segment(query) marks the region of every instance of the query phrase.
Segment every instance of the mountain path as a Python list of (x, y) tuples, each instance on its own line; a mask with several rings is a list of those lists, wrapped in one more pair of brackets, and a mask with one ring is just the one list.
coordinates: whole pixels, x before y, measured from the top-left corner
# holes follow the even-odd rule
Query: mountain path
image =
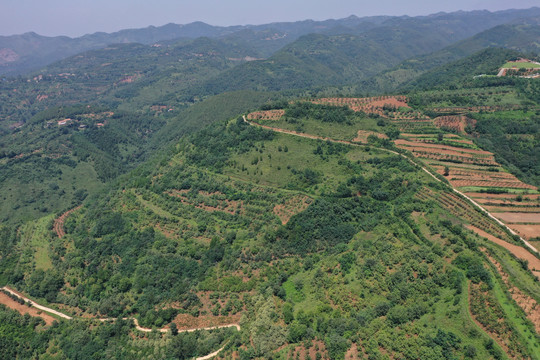
[[(13, 295), (18, 297), (29, 303), (31, 303), (33, 307), (68, 320), (73, 320), (73, 317), (48, 307), (39, 304), (20, 293), (6, 286), (0, 288), (6, 291)], [(178, 330), (178, 333), (186, 333), (204, 330), (212, 330), (235, 327), (240, 332), (241, 326), (237, 323), (230, 324), (197, 328)], [(141, 327), (136, 317), (130, 317), (121, 319), (126, 320), (133, 320), (136, 329), (143, 332), (152, 332), (154, 329)], [(195, 359), (196, 360), (206, 360), (216, 356), (226, 347), (224, 346), (212, 353)], [(102, 318), (96, 319), (102, 322), (115, 321), (118, 319), (112, 318)], [(161, 333), (166, 333), (170, 331), (170, 329), (165, 327), (157, 330)]]
[(54, 230), (59, 238), (61, 238), (65, 235), (64, 224), (66, 218), (73, 212), (81, 208), (83, 206), (81, 205), (69, 210), (64, 213), (54, 221)]
[[(243, 115), (243, 121), (250, 125), (259, 127), (276, 132), (301, 137), (318, 140), (328, 141), (336, 143), (346, 144), (352, 146), (367, 146), (360, 144), (343, 140), (337, 140), (327, 137), (318, 136), (285, 129), (271, 127), (266, 125), (262, 125), (253, 121), (248, 121), (245, 115)], [(471, 203), (475, 207), (482, 211), (486, 215), (495, 221), (501, 226), (505, 228), (511, 234), (519, 238), (532, 252), (537, 254), (539, 253), (536, 248), (501, 221), (476, 202), (466, 195), (449, 184), (449, 185), (454, 192), (460, 195)], [(406, 159), (415, 166), (420, 168), (438, 182), (442, 182), (441, 180), (425, 167), (422, 166), (415, 162), (405, 155), (389, 149), (371, 146), (374, 148), (400, 156)], [(516, 253), (515, 255), (519, 257)]]

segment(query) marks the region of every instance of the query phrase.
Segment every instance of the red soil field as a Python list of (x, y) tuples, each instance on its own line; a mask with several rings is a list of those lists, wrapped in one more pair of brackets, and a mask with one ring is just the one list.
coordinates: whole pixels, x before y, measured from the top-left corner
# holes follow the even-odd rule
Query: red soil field
[[(408, 107), (406, 96), (379, 96), (381, 97), (361, 98), (323, 98), (310, 101), (317, 104), (328, 104), (338, 106), (347, 106), (354, 111), (358, 112), (361, 111), (368, 113), (375, 113), (380, 115), (384, 115), (384, 111), (383, 107), (390, 107), (396, 109), (400, 107)], [(403, 114), (404, 118), (412, 114)]]
[(492, 205), (493, 206), (509, 206), (522, 207), (527, 206), (537, 208), (540, 212), (540, 207), (537, 207), (540, 203), (532, 201), (525, 201), (527, 200), (520, 201), (516, 201), (514, 196), (513, 198), (506, 198), (508, 199), (502, 198), (498, 199), (488, 198), (476, 198), (475, 201), (479, 203)]
[[(512, 225), (508, 225), (517, 232), (528, 240), (532, 238), (539, 237), (540, 237), (540, 224), (510, 224)], [(534, 243), (533, 245), (538, 248)]]
[(198, 193), (204, 196), (210, 198), (209, 200), (216, 200), (218, 204), (217, 207), (208, 205), (204, 203), (205, 198), (199, 203), (195, 200), (189, 198), (184, 195), (189, 191), (187, 190), (178, 190), (174, 189), (164, 193), (170, 196), (177, 197), (182, 204), (190, 205), (208, 212), (213, 212), (217, 211), (224, 212), (234, 215), (238, 212), (243, 212), (243, 202), (239, 201), (224, 199), (217, 199), (211, 196), (216, 195), (223, 195), (219, 193), (209, 193), (201, 191)]
[(56, 319), (44, 312), (36, 308), (27, 306), (28, 305), (22, 305), (12, 299), (4, 293), (0, 291), (0, 303), (18, 312), (22, 315), (27, 314), (34, 317), (40, 317), (44, 320), (47, 325), (51, 325)]
[(462, 107), (445, 107), (433, 108), (429, 110), (441, 113), (450, 113), (463, 112), (463, 113), (467, 112), (471, 112), (490, 111), (490, 112), (497, 111), (512, 109), (520, 108), (520, 105), (497, 105), (493, 106), (484, 106)]
[[(494, 180), (513, 181), (520, 181), (513, 175), (508, 173), (500, 172), (496, 172), (484, 171), (473, 169), (464, 169), (451, 165), (449, 165), (450, 170), (451, 174), (458, 176), (464, 176), (472, 178), (476, 177), (483, 178), (489, 178)], [(435, 166), (437, 169), (441, 169), (445, 168), (441, 165)]]
[(475, 158), (471, 157), (454, 155), (437, 153), (432, 153), (420, 151), (414, 151), (413, 153), (416, 157), (423, 158), (423, 160), (434, 160), (438, 162), (442, 162), (444, 165), (448, 165), (448, 163), (455, 164), (457, 161), (461, 166), (466, 165), (471, 165), (475, 166), (474, 168), (478, 168), (477, 166), (499, 166), (494, 160), (490, 159)]
[[(471, 192), (470, 193), (466, 193), (464, 194), (470, 197), (480, 198), (491, 199), (515, 199), (517, 195), (518, 194), (487, 194)], [(523, 199), (534, 200), (538, 200), (536, 199), (540, 198), (540, 194), (524, 194), (522, 195)]]
[(525, 189), (531, 189), (536, 190), (536, 187), (523, 183), (512, 182), (494, 181), (481, 181), (461, 180), (451, 181), (451, 182), (454, 187), (464, 187), (468, 186), (487, 187), (512, 188)]
[[(519, 180), (515, 179), (494, 176), (490, 176), (490, 174), (485, 175), (481, 174), (469, 173), (456, 170), (449, 166), (449, 173), (448, 178), (451, 180), (460, 180), (483, 181), (500, 181), (514, 183), (521, 183)], [(436, 167), (437, 172), (440, 174), (444, 174), (444, 167)]]
[(482, 156), (467, 153), (459, 151), (452, 150), (436, 149), (425, 147), (408, 147), (401, 146), (401, 148), (405, 149), (421, 154), (447, 155), (456, 156), (462, 158), (472, 159), (482, 161), (484, 160), (495, 163), (492, 157)]
[(533, 207), (513, 206), (483, 206), (484, 208), (490, 212), (495, 212), (500, 213), (505, 212), (526, 213), (540, 213), (540, 207)]
[(510, 282), (509, 275), (505, 272), (503, 267), (496, 259), (489, 255), (489, 254), (485, 249), (481, 249), (492, 264), (495, 266), (503, 281), (508, 288), (509, 292), (518, 305), (521, 307), (529, 319), (534, 325), (537, 332), (540, 332), (540, 308), (537, 303), (535, 299), (521, 291), (520, 289), (516, 287)]
[(64, 225), (65, 219), (73, 212), (81, 208), (82, 205), (81, 205), (77, 207), (69, 210), (56, 219), (54, 223), (54, 230), (59, 238), (61, 238), (65, 236)]
[[(477, 165), (464, 163), (446, 163), (442, 161), (437, 161), (433, 159), (424, 159), (424, 161), (428, 164), (432, 166), (448, 166), (452, 168), (459, 168), (465, 170), (477, 170), (482, 171), (486, 170), (486, 167), (481, 165)], [(499, 166), (499, 164), (497, 164), (493, 166)]]
[(482, 237), (486, 238), (491, 241), (507, 249), (507, 250), (518, 258), (528, 261), (528, 267), (536, 276), (540, 278), (540, 260), (523, 247), (511, 244), (496, 237), (478, 228), (471, 225), (467, 225), (467, 229), (468, 228)]
[(540, 223), (540, 213), (525, 213), (505, 212), (497, 213), (493, 215), (504, 221), (510, 223)]
[(435, 125), (440, 128), (450, 129), (456, 131), (463, 133), (465, 130), (466, 126), (470, 125), (471, 126), (475, 126), (477, 120), (474, 120), (462, 115), (457, 116), (442, 116), (435, 119), (434, 120)]
[(278, 120), (285, 114), (285, 110), (269, 110), (267, 111), (261, 111), (253, 112), (247, 115), (248, 120)]
[(493, 155), (491, 152), (482, 150), (469, 149), (440, 144), (430, 143), (418, 141), (411, 141), (400, 139), (394, 141), (396, 145), (399, 145), (407, 147), (416, 147), (432, 149), (439, 149), (453, 151), (460, 153), (467, 154), (479, 154), (491, 156)]

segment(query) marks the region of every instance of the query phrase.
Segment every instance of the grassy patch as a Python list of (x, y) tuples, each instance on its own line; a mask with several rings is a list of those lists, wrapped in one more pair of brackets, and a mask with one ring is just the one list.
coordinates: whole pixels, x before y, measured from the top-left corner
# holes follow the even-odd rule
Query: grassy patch
[(300, 132), (323, 137), (327, 137), (338, 140), (345, 140), (350, 141), (354, 139), (357, 135), (358, 130), (366, 130), (384, 133), (384, 128), (377, 125), (377, 119), (369, 118), (354, 117), (350, 124), (338, 124), (331, 122), (326, 122), (311, 118), (295, 119), (287, 120), (289, 119), (258, 121), (258, 122), (264, 125)]
[(533, 63), (529, 62), (507, 62), (501, 67), (504, 68), (510, 68), (529, 69), (540, 68), (540, 64)]
[(53, 267), (49, 252), (49, 243), (51, 239), (50, 226), (51, 223), (54, 219), (54, 214), (50, 215), (26, 224), (21, 229), (21, 235), (23, 243), (24, 244), (33, 250), (33, 259), (36, 269), (48, 270)]

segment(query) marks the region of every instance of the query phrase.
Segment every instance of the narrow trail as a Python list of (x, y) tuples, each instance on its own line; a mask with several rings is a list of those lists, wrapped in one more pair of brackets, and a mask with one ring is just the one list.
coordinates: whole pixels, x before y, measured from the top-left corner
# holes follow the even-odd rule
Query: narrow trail
[(83, 206), (81, 205), (69, 210), (64, 213), (54, 221), (54, 230), (59, 238), (61, 238), (65, 236), (64, 223), (66, 218), (73, 212), (81, 208)]
[[(275, 128), (257, 123), (253, 121), (248, 121), (245, 115), (243, 117), (244, 122), (250, 125), (259, 127), (276, 132), (306, 138), (327, 141), (355, 146), (367, 146), (352, 142), (343, 140), (337, 140), (326, 137), (317, 136), (279, 128)], [(504, 228), (511, 234), (519, 238), (532, 252), (537, 254), (539, 253), (536, 248), (501, 221), (472, 199), (460, 191), (450, 185), (448, 185), (454, 192), (460, 195), (471, 203), (475, 207), (482, 211), (486, 215), (492, 219), (498, 224)], [(420, 168), (438, 182), (443, 183), (438, 177), (434, 175), (431, 171), (415, 162), (405, 155), (395, 151), (383, 148), (372, 146), (373, 148), (400, 156), (406, 159), (415, 166)]]
[[(73, 320), (74, 318), (61, 312), (45, 306), (40, 305), (22, 294), (6, 286), (0, 288), (22, 299), (27, 302), (32, 304), (33, 307), (68, 320)], [(178, 333), (186, 333), (200, 331), (216, 330), (226, 328), (235, 328), (240, 332), (241, 326), (237, 323), (231, 324), (213, 326), (179, 330)], [(136, 329), (142, 332), (152, 332), (154, 329), (141, 327), (136, 317), (127, 317), (121, 319), (126, 320), (133, 320)], [(204, 360), (212, 358), (216, 356), (227, 346), (225, 345), (213, 353), (204, 356), (196, 358), (196, 360)], [(101, 318), (97, 319), (93, 319), (102, 322), (112, 322), (118, 320), (114, 318)], [(157, 329), (160, 333), (166, 333), (170, 331), (170, 328), (165, 328)]]
[(224, 349), (226, 345), (224, 345), (224, 346), (212, 353), (205, 356), (199, 357), (198, 357), (194, 360), (205, 360), (210, 359), (216, 356)]

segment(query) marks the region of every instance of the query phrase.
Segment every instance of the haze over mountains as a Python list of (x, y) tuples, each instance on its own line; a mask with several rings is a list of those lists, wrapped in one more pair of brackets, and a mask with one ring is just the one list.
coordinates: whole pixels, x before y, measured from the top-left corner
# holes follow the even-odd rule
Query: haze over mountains
[(312, 33), (333, 34), (362, 34), (378, 28), (374, 34), (387, 33), (398, 27), (412, 31), (411, 36), (436, 29), (444, 38), (440, 47), (450, 42), (457, 41), (489, 28), (521, 18), (540, 15), (539, 7), (525, 10), (510, 10), (491, 13), (487, 11), (459, 12), (446, 14), (442, 13), (418, 17), (393, 17), (387, 16), (359, 17), (353, 16), (337, 20), (315, 21), (308, 20), (288, 23), (273, 23), (262, 25), (253, 25), (222, 27), (214, 26), (199, 22), (184, 25), (170, 24), (159, 27), (152, 26), (144, 29), (130, 29), (108, 34), (99, 32), (76, 38), (62, 36), (54, 37), (45, 37), (32, 32), (20, 35), (0, 36), (0, 74), (18, 74), (37, 69), (43, 66), (71, 55), (117, 43), (132, 43), (151, 44), (182, 39), (192, 39), (200, 37), (209, 37), (238, 42), (258, 50), (260, 57), (266, 57), (285, 45), (294, 41), (303, 35)]

